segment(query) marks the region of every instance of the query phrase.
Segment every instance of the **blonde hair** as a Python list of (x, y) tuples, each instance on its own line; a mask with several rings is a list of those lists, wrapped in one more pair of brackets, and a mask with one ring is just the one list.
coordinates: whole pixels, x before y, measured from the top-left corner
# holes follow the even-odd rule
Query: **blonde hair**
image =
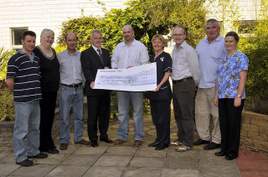
[(152, 42), (157, 39), (158, 39), (163, 43), (163, 47), (166, 47), (167, 45), (167, 41), (163, 36), (159, 34), (155, 34), (152, 38), (151, 42)]

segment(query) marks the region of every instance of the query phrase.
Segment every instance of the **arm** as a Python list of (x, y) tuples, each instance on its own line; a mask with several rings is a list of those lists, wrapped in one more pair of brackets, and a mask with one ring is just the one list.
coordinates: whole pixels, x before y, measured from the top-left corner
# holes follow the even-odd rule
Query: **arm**
[(188, 61), (191, 72), (196, 85), (197, 86), (199, 82), (200, 76), (200, 71), (198, 57), (196, 52), (193, 48), (193, 50), (189, 51), (189, 56)]
[(159, 90), (164, 83), (168, 80), (171, 74), (171, 73), (172, 72), (168, 71), (166, 72), (165, 72), (164, 76), (161, 81), (157, 86), (157, 89), (156, 87), (155, 91), (159, 91)]
[(141, 53), (140, 59), (141, 63), (141, 64), (145, 64), (149, 62), (149, 56), (147, 48), (142, 44)]
[(239, 107), (241, 104), (241, 99), (242, 99), (241, 97), (243, 94), (245, 87), (246, 80), (247, 76), (247, 71), (243, 70), (245, 71), (240, 71), (239, 75), (240, 77), (239, 85), (237, 91), (237, 96), (235, 97), (234, 104), (235, 107)]
[(7, 78), (9, 79), (5, 79), (7, 80), (5, 81), (7, 86), (10, 91), (13, 91), (14, 85), (14, 79), (12, 78)]
[(7, 86), (10, 91), (13, 91), (14, 87), (14, 79), (18, 70), (18, 65), (20, 65), (16, 62), (16, 58), (15, 57), (11, 57), (8, 62), (7, 70), (6, 81), (5, 81)]
[(119, 58), (118, 53), (118, 45), (114, 50), (114, 52), (111, 59), (111, 68), (116, 69), (118, 68), (118, 62)]

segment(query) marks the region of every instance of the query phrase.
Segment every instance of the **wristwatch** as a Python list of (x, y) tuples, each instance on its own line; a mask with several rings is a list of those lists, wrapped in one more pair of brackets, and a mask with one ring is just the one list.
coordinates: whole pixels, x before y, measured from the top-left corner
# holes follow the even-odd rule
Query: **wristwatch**
[(236, 97), (238, 98), (241, 98), (241, 95), (239, 94), (238, 93)]

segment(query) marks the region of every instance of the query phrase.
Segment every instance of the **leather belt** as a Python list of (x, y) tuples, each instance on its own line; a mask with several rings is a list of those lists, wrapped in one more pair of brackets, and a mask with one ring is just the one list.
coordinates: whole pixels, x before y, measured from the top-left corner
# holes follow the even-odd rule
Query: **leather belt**
[(69, 84), (71, 85), (61, 83), (61, 85), (68, 87), (74, 88), (78, 88), (78, 87), (82, 86), (82, 83), (74, 84)]
[(193, 80), (193, 78), (191, 77), (186, 77), (188, 78), (184, 78), (179, 80), (175, 80), (171, 81), (173, 82), (173, 84), (181, 83), (179, 82), (184, 82), (189, 80)]

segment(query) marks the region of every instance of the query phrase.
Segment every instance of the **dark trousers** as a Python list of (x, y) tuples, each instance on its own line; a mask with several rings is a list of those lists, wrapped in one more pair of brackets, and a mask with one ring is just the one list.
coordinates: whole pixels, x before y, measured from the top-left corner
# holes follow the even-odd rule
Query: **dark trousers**
[(105, 139), (108, 138), (108, 134), (107, 133), (109, 125), (110, 111), (110, 94), (104, 94), (106, 95), (91, 96), (87, 96), (88, 114), (88, 118), (87, 123), (88, 127), (88, 132), (89, 140), (94, 141), (98, 140), (97, 131), (99, 128), (100, 137), (101, 139)]
[(158, 145), (169, 145), (170, 143), (170, 100), (150, 100), (150, 104), (151, 110), (152, 120), (154, 125), (156, 129), (156, 140), (154, 140), (160, 144)]
[(193, 136), (195, 124), (194, 121), (194, 115), (195, 99), (194, 101), (195, 93), (195, 84), (193, 79), (189, 79), (179, 82), (173, 82), (173, 97), (174, 113), (177, 126), (178, 130), (178, 140), (184, 144), (188, 146), (192, 146), (193, 142)]
[(241, 119), (241, 115), (243, 108), (244, 104), (244, 100), (242, 100), (241, 105), (238, 107), (234, 107), (234, 99), (224, 98), (226, 99), (219, 99), (219, 105), (218, 103), (219, 111), (219, 118), (221, 134), (221, 151), (222, 151), (226, 154), (231, 154), (237, 156), (238, 156), (240, 140)]
[(52, 130), (55, 113), (55, 109), (57, 96), (57, 92), (46, 92), (42, 93), (42, 98), (40, 102), (40, 110), (41, 114), (40, 121), (40, 145), (39, 150), (43, 152), (47, 152), (47, 151), (55, 148), (55, 146), (52, 137)]

